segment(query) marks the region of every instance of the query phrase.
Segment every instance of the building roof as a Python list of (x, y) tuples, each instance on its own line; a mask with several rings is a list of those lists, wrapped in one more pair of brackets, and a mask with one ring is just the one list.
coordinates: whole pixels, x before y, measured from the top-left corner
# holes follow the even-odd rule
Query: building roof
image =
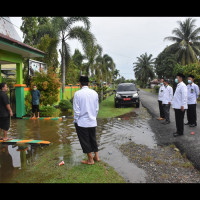
[(21, 55), (23, 57), (29, 58), (40, 57), (44, 57), (45, 53), (45, 52), (42, 51), (28, 45), (22, 42), (14, 27), (11, 23), (7, 22), (9, 21), (9, 17), (0, 17), (0, 49), (3, 50), (4, 50)]
[(16, 40), (20, 42), (22, 42), (21, 38), (20, 37), (12, 24), (9, 17), (0, 17), (0, 33), (6, 36)]

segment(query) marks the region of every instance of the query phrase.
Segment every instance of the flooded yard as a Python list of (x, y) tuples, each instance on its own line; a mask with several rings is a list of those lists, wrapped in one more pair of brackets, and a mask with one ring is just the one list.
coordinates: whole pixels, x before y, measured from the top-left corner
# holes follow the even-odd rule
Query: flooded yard
[[(152, 119), (152, 118), (145, 108), (141, 106), (139, 109), (135, 109), (130, 113), (114, 118), (108, 118), (98, 119), (97, 136), (97, 140), (99, 147), (99, 155), (101, 160), (114, 168), (116, 172), (120, 174), (124, 178), (125, 182), (140, 183), (152, 182), (152, 181), (156, 175), (150, 171), (153, 165), (152, 171), (153, 170), (157, 169), (155, 165), (159, 165), (161, 168), (161, 163), (165, 163), (167, 159), (177, 153), (170, 149), (169, 153), (166, 149), (157, 146), (155, 136), (148, 122)], [(62, 120), (36, 120), (14, 119), (12, 121), (8, 136), (19, 139), (24, 139), (47, 140), (51, 142), (50, 146), (28, 145), (12, 145), (0, 144), (0, 183), (9, 182), (7, 183), (17, 182), (16, 176), (20, 175), (23, 176), (23, 173), (36, 162), (39, 161), (42, 169), (46, 165), (39, 160), (48, 155), (51, 162), (53, 158), (53, 164), (48, 169), (58, 167), (59, 162), (63, 160), (65, 162), (65, 166), (79, 166), (81, 165), (80, 161), (85, 158), (80, 145), (73, 122), (73, 119), (66, 118)], [(153, 163), (153, 155), (161, 151), (168, 152), (165, 157), (165, 161), (161, 158)], [(166, 172), (159, 171), (159, 175), (162, 179), (154, 179), (157, 181), (165, 182), (164, 178), (168, 177)], [(29, 176), (35, 176), (37, 181), (40, 182), (41, 174), (33, 173), (35, 174)], [(29, 182), (30, 177), (23, 177), (24, 181)], [(199, 175), (194, 175), (196, 176), (195, 180), (199, 180)], [(190, 173), (191, 175), (191, 166), (189, 166)], [(152, 151), (152, 155), (148, 154)], [(176, 165), (174, 168), (178, 170)], [(152, 174), (151, 178), (148, 174)], [(179, 159), (177, 156), (175, 159)]]
[[(13, 138), (24, 139), (47, 140), (51, 142), (50, 146), (26, 145), (18, 146), (20, 145), (12, 145), (0, 144), (0, 182), (10, 182), (17, 174), (22, 172), (39, 158), (41, 153), (51, 151), (54, 149), (58, 149), (60, 153), (57, 157), (57, 160), (64, 160), (66, 165), (79, 165), (84, 156), (81, 149), (72, 119), (66, 118), (62, 120), (35, 120), (13, 119), (11, 125), (8, 135)], [(131, 114), (122, 116), (117, 118), (112, 118), (98, 119), (97, 136), (97, 140), (99, 147), (99, 155), (102, 161), (106, 162), (116, 170), (120, 174), (124, 177), (127, 182), (145, 182), (145, 172), (132, 163), (129, 162), (127, 158), (123, 155), (119, 149), (119, 146), (129, 141), (133, 141), (139, 144), (144, 144), (151, 148), (153, 148), (156, 144), (153, 133), (147, 122), (150, 117), (144, 108), (139, 109), (137, 114), (133, 112)], [(66, 156), (66, 151), (70, 151), (69, 156)]]

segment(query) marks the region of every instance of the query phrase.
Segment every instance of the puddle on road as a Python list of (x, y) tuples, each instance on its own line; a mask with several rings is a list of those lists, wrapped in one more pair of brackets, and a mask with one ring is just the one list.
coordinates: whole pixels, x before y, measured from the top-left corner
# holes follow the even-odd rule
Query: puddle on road
[[(78, 165), (84, 157), (84, 155), (80, 146), (73, 122), (73, 119), (64, 119), (63, 121), (39, 120), (24, 120), (16, 119), (12, 120), (11, 127), (9, 131), (9, 136), (20, 139), (26, 139), (47, 140), (52, 142), (50, 149), (48, 146), (43, 147), (30, 145), (20, 147), (15, 145), (10, 145), (0, 144), (0, 182), (9, 182), (18, 173), (22, 172), (27, 166), (31, 166), (34, 161), (39, 157), (42, 151), (47, 151), (53, 148), (60, 148), (62, 153), (66, 146), (70, 146), (71, 155), (70, 158), (65, 158), (62, 154), (58, 155), (58, 160), (64, 160), (66, 164), (74, 165)], [(129, 113), (128, 115), (124, 115), (118, 118), (114, 118), (98, 119), (97, 136), (97, 140), (99, 147), (99, 155), (102, 161), (107, 163), (114, 168), (120, 175), (124, 177), (126, 181), (134, 183), (145, 182), (145, 171), (137, 167), (134, 163), (130, 163), (127, 157), (122, 154), (119, 149), (120, 145), (133, 140), (136, 144), (142, 144), (154, 149), (156, 145), (154, 135), (147, 121), (151, 118), (145, 108), (141, 107), (140, 109), (137, 109), (137, 113)]]

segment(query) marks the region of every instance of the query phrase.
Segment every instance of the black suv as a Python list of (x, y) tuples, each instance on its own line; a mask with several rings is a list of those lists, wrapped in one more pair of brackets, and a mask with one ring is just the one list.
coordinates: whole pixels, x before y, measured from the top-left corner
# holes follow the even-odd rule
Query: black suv
[(131, 83), (121, 83), (120, 85), (119, 83), (117, 90), (116, 89), (115, 102), (115, 106), (116, 108), (120, 106), (121, 105), (131, 105), (136, 104), (136, 107), (139, 108), (140, 104), (140, 100), (138, 91), (140, 90), (136, 88), (135, 84)]

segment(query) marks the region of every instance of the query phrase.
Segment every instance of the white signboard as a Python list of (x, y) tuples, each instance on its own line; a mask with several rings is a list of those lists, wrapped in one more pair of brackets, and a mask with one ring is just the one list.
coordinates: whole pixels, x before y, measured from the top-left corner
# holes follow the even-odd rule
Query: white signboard
[(37, 72), (41, 73), (42, 71), (46, 73), (47, 73), (47, 64), (45, 63), (30, 59), (29, 60), (29, 76), (34, 76), (35, 74), (35, 72)]

